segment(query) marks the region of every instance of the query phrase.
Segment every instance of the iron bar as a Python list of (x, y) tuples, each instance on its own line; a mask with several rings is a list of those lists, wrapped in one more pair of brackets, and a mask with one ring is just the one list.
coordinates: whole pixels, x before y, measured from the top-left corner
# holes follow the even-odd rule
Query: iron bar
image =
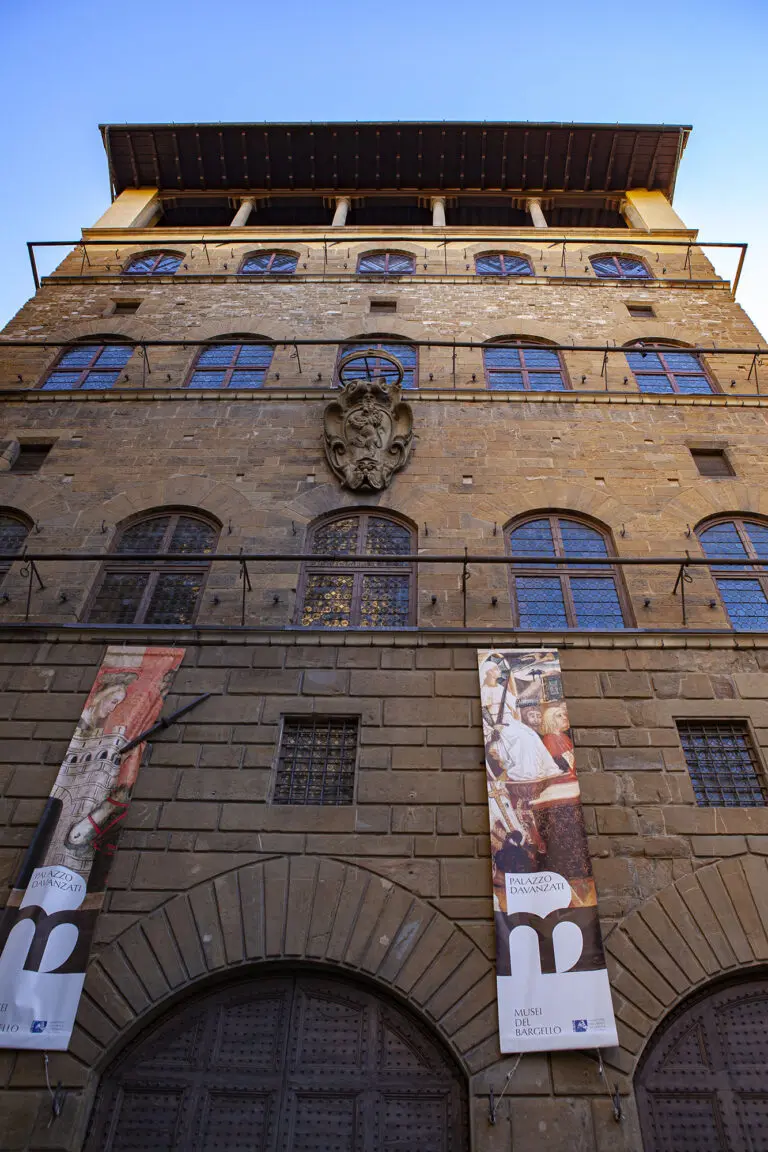
[(683, 626), (687, 626), (687, 618), (685, 594), (685, 585), (692, 582), (693, 578), (687, 570), (689, 559), (681, 564), (673, 590), (673, 595), (677, 594), (678, 587), (680, 588), (681, 600), (682, 622)]
[(159, 719), (156, 723), (119, 749), (119, 755), (122, 757), (148, 739), (157, 732), (168, 728), (184, 715), (196, 707), (215, 693), (207, 692), (173, 712), (169, 717)]
[(240, 578), (242, 582), (241, 609), (241, 626), (244, 626), (245, 622), (246, 596), (246, 591), (251, 592), (252, 588), (245, 558), (241, 557), (240, 562)]

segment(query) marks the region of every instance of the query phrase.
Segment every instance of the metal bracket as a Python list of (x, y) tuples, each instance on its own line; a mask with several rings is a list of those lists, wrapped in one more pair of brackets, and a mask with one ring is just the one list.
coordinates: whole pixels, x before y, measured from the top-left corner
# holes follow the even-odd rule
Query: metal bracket
[(495, 1098), (492, 1088), (489, 1092), (489, 1123), (495, 1126), (498, 1107), (509, 1086), (522, 1058), (522, 1053), (518, 1053), (511, 1069), (506, 1075), (504, 1085), (498, 1099)]
[[(685, 585), (693, 582), (693, 578), (692, 574), (688, 572), (685, 561), (680, 567), (673, 590), (673, 595), (677, 594), (678, 587), (680, 588), (681, 598), (682, 622), (683, 626), (687, 626), (687, 620), (685, 594)], [(686, 550), (686, 556), (690, 555)]]
[(619, 1091), (618, 1087), (615, 1083), (612, 1090), (609, 1083), (603, 1062), (601, 1049), (597, 1049), (598, 1070), (604, 1084), (607, 1093), (611, 1101), (614, 1121), (620, 1123), (623, 1116)]

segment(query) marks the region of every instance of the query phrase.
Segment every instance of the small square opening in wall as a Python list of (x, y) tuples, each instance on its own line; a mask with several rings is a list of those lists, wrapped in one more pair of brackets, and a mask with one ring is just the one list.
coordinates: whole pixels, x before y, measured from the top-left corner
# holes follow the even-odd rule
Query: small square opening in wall
[(700, 475), (711, 478), (726, 478), (731, 477), (735, 474), (727, 455), (725, 449), (696, 449), (690, 448), (690, 452)]
[(114, 301), (114, 306), (113, 315), (130, 315), (137, 312), (142, 302), (141, 300), (133, 299), (119, 299)]
[(719, 721), (678, 721), (677, 726), (698, 806), (754, 807), (766, 805), (768, 799), (764, 770), (759, 761), (746, 721), (741, 720)]
[(383, 313), (395, 313), (397, 310), (397, 301), (389, 299), (372, 299), (370, 302), (370, 312)]
[(285, 718), (283, 722), (272, 802), (276, 804), (319, 805), (340, 805), (353, 804), (358, 743), (359, 721), (358, 717), (327, 717), (314, 716), (303, 718)]
[(656, 314), (652, 305), (648, 304), (628, 302), (626, 306), (629, 313), (630, 317), (637, 319), (650, 319), (655, 318)]
[(47, 458), (52, 447), (52, 443), (38, 444), (20, 444), (18, 454), (10, 469), (14, 474), (32, 474), (39, 471)]

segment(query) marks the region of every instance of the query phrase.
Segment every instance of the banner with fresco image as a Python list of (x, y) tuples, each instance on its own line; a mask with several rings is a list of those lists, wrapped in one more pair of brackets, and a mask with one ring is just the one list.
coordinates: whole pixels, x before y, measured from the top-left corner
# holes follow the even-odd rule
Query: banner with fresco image
[(83, 985), (96, 920), (103, 903), (108, 875), (138, 773), (145, 744), (139, 744), (123, 757), (121, 749), (157, 722), (167, 693), (185, 652), (183, 648), (117, 646), (108, 648), (80, 717), (34, 837), (0, 918), (0, 1048), (65, 1050), (69, 1042)]
[(490, 822), (500, 1044), (503, 1053), (609, 1047), (618, 1043), (597, 909), (597, 900), (583, 819), (574, 752), (557, 650), (481, 650), (478, 657)]

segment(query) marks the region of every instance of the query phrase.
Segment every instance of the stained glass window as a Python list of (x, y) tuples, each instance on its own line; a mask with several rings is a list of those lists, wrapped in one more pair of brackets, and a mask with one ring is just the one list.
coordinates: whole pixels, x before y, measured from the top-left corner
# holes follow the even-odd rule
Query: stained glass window
[(297, 270), (298, 256), (293, 253), (265, 251), (248, 255), (239, 269), (241, 275), (256, 274), (291, 275)]
[(560, 352), (544, 345), (523, 347), (521, 340), (504, 340), (504, 346), (486, 345), (483, 350), (484, 367), (487, 385), (490, 390), (539, 391), (559, 391), (568, 388), (566, 372)]
[(298, 719), (286, 718), (283, 723), (272, 803), (277, 804), (336, 805), (353, 803), (359, 722), (357, 717), (307, 717)]
[(310, 550), (319, 560), (307, 562), (303, 576), (298, 620), (302, 626), (313, 627), (402, 628), (414, 623), (414, 573), (411, 564), (394, 559), (373, 564), (364, 558), (373, 556), (392, 557), (410, 554), (414, 549), (413, 533), (406, 525), (387, 516), (370, 513), (341, 514), (318, 525), (311, 534)]
[(768, 630), (768, 571), (764, 564), (754, 561), (768, 561), (768, 526), (762, 522), (740, 519), (720, 521), (698, 530), (698, 537), (707, 557), (738, 560), (744, 558), (745, 564), (726, 567), (713, 566), (713, 574), (731, 625), (737, 630)]
[(187, 385), (192, 388), (259, 388), (265, 385), (268, 370), (272, 360), (274, 349), (272, 344), (259, 344), (224, 343), (209, 345), (203, 348), (198, 355)]
[(141, 562), (134, 567), (129, 563), (107, 559), (88, 617), (89, 623), (130, 624), (188, 624), (193, 622), (209, 566), (205, 560), (165, 560), (165, 554), (212, 555), (216, 547), (218, 528), (201, 517), (180, 513), (168, 513), (149, 516), (133, 523), (122, 531), (113, 550), (115, 556), (150, 554), (158, 559)]
[[(508, 545), (511, 556), (522, 558), (511, 569), (517, 627), (528, 629), (586, 628), (593, 629), (623, 629), (625, 622), (619, 573), (612, 565), (589, 564), (589, 558), (608, 558), (610, 554), (607, 534), (580, 521), (558, 516), (545, 516), (527, 520), (512, 527), (508, 534)], [(555, 565), (536, 565), (537, 557), (564, 557), (564, 563)], [(565, 557), (576, 557), (576, 561), (565, 562)]]
[(182, 262), (182, 257), (176, 254), (164, 252), (158, 253), (149, 253), (133, 257), (123, 270), (123, 274), (138, 275), (173, 275), (178, 269)]
[(768, 799), (763, 769), (759, 763), (746, 721), (676, 721), (698, 806), (717, 806), (742, 807), (765, 806)]
[(12, 560), (8, 557), (19, 553), (22, 549), (30, 529), (29, 525), (21, 519), (3, 512), (0, 516), (0, 554), (6, 554), (5, 559), (0, 555), (0, 578), (7, 573), (11, 566)]
[(475, 257), (475, 270), (478, 275), (509, 276), (533, 276), (533, 267), (527, 258), (510, 253), (487, 253)]
[(42, 386), (45, 390), (64, 390), (81, 389), (92, 390), (112, 388), (118, 381), (133, 352), (133, 346), (125, 343), (115, 344), (97, 343), (93, 344), (79, 344), (64, 350), (47, 376)]
[(670, 346), (656, 344), (635, 344), (635, 350), (627, 350), (626, 355), (629, 366), (636, 378), (640, 392), (693, 394), (700, 393), (710, 393), (714, 390), (706, 369), (698, 354)]
[(398, 374), (396, 368), (388, 361), (377, 356), (376, 352), (380, 350), (397, 358), (403, 369), (402, 389), (410, 389), (416, 387), (418, 382), (418, 356), (416, 347), (407, 343), (383, 342), (374, 335), (370, 343), (356, 342), (345, 345), (340, 348), (339, 359), (358, 350), (361, 356), (345, 366), (344, 373), (345, 380), (383, 378), (388, 381), (394, 381)]
[(642, 261), (634, 258), (612, 255), (591, 257), (592, 266), (598, 278), (611, 278), (652, 279), (651, 273)]
[(415, 271), (415, 258), (408, 254), (393, 252), (376, 252), (361, 255), (358, 260), (357, 270), (358, 274), (372, 274), (393, 276), (412, 275)]

